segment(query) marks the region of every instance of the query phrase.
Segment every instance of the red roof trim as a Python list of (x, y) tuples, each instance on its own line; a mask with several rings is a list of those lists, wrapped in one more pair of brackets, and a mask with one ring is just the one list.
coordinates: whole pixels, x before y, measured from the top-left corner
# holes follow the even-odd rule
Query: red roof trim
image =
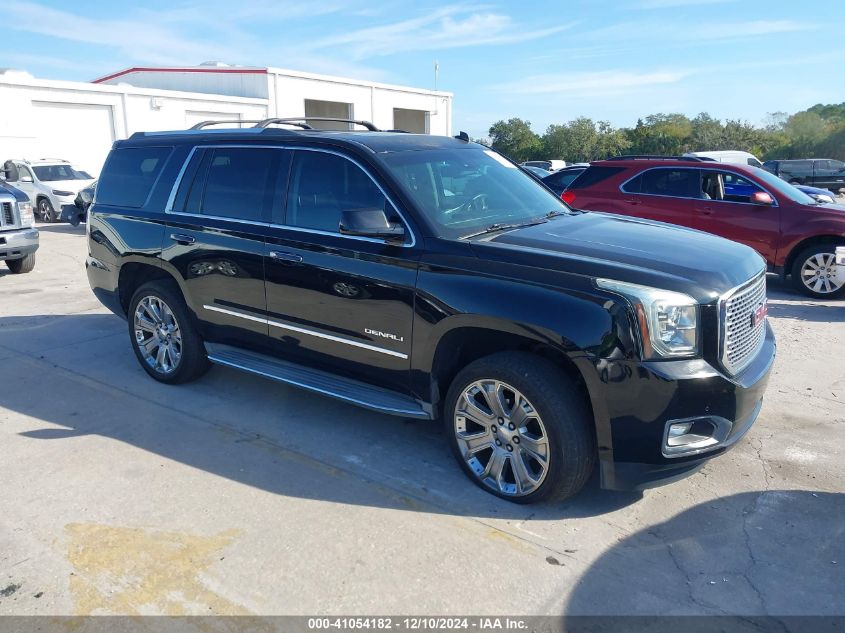
[(202, 68), (165, 68), (143, 67), (134, 67), (129, 69), (123, 70), (94, 80), (92, 83), (102, 83), (109, 80), (132, 73), (141, 72), (185, 73), (220, 73), (243, 74), (267, 74), (267, 69), (227, 68), (216, 67)]

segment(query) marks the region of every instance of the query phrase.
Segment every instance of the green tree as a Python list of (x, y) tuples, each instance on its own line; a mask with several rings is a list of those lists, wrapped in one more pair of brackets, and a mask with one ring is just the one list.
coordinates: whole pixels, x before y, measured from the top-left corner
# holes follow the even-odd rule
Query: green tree
[(628, 131), (627, 137), (630, 142), (630, 152), (637, 154), (678, 155), (689, 149), (692, 130), (692, 122), (683, 114), (669, 114), (659, 113), (650, 115), (643, 119), (638, 120), (636, 127)]
[(542, 150), (542, 144), (538, 135), (531, 130), (530, 122), (517, 118), (512, 118), (507, 121), (501, 120), (494, 123), (488, 131), (492, 148), (515, 161), (520, 162), (539, 157)]
[(595, 122), (591, 119), (586, 117), (580, 117), (562, 125), (550, 125), (542, 138), (545, 155), (551, 158), (558, 158), (573, 162), (587, 162), (620, 154), (628, 147), (628, 139), (623, 132), (615, 129), (607, 122), (603, 121)]

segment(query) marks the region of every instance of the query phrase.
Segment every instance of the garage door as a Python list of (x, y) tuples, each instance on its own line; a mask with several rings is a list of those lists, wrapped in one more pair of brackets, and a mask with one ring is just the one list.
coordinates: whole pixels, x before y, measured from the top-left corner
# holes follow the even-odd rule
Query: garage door
[(70, 160), (77, 168), (90, 172), (94, 177), (98, 175), (114, 140), (113, 110), (111, 106), (103, 105), (32, 101), (33, 115), (34, 152), (25, 158), (60, 158)]

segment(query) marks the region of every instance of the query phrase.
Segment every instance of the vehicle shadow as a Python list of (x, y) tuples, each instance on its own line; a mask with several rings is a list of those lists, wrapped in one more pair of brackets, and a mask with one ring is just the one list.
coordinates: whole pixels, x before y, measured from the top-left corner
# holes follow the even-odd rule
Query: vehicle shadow
[[(456, 464), (437, 423), (386, 416), (230, 369), (216, 366), (199, 381), (174, 387), (150, 379), (138, 364), (129, 345), (125, 321), (104, 313), (58, 316), (0, 317), (0, 355), (15, 355), (0, 362), (0, 382), (5, 386), (1, 406), (38, 421), (20, 435), (35, 442), (58, 442), (87, 435), (99, 435), (274, 494), (343, 503), (470, 516), (537, 521), (602, 515), (632, 504), (642, 497), (641, 493), (600, 491), (597, 474), (579, 495), (563, 503), (522, 506), (498, 499), (472, 485)], [(37, 397), (38, 382), (26, 378), (34, 374), (50, 381), (50, 398)], [(80, 339), (78, 343), (68, 342), (68, 332)]]
[(779, 276), (769, 275), (767, 279), (768, 307), (771, 317), (813, 322), (824, 322), (828, 323), (845, 322), (845, 297), (826, 301), (813, 299), (799, 293), (791, 287), (789, 281), (785, 281)]
[[(845, 494), (796, 490), (768, 490), (719, 498), (695, 506), (659, 524), (633, 534), (607, 551), (583, 574), (565, 606), (565, 615), (779, 615), (845, 615), (845, 603), (840, 599), (845, 582)], [(784, 626), (748, 626), (748, 630), (791, 630)], [(637, 622), (632, 620), (630, 630), (641, 630)], [(721, 622), (710, 622), (709, 627), (719, 629)]]
[(40, 231), (58, 234), (72, 234), (85, 235), (86, 231), (86, 226), (83, 222), (77, 226), (74, 226), (68, 223), (37, 223), (36, 228)]

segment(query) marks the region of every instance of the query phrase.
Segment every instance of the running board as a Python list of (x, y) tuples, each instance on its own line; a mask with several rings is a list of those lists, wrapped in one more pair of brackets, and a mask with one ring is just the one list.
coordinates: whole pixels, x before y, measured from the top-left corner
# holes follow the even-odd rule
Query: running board
[(222, 344), (205, 343), (209, 361), (231, 367), (324, 395), (375, 411), (396, 416), (432, 419), (431, 415), (422, 404), (409, 396), (322, 371), (281, 360), (262, 354)]

